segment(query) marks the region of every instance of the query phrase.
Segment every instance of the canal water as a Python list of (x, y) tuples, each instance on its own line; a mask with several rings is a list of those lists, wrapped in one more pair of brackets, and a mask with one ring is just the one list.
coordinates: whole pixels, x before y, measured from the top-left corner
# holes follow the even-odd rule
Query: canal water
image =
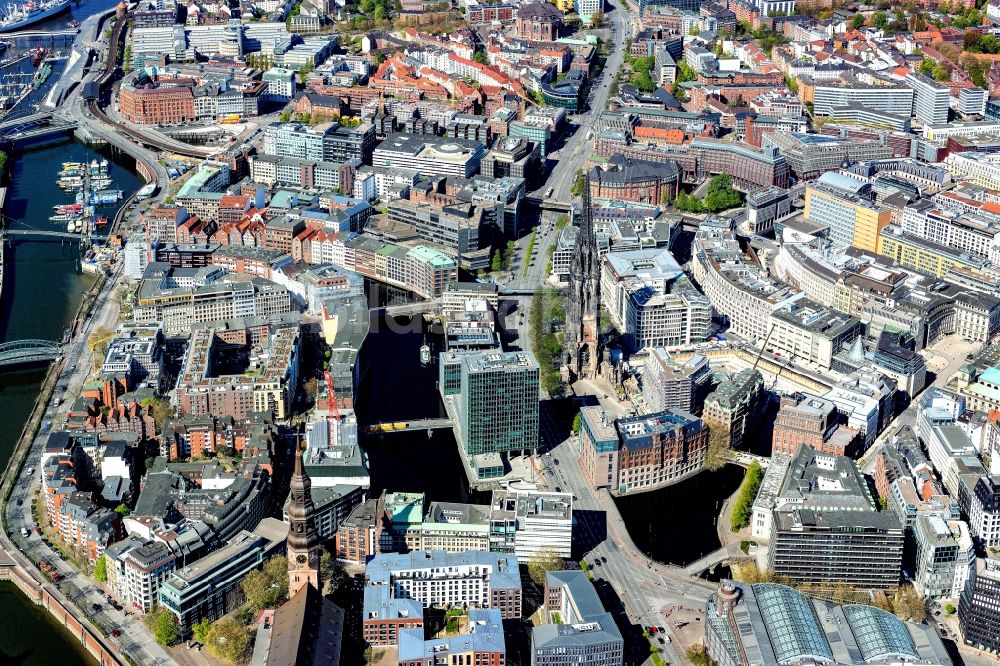
[(684, 566), (721, 547), (716, 527), (716, 520), (722, 505), (737, 489), (742, 481), (745, 471), (740, 466), (728, 465), (717, 471), (705, 471), (674, 485), (650, 492), (619, 497), (615, 500), (624, 522), (636, 546), (655, 561)]
[(7, 666), (49, 666), (56, 664), (63, 666), (93, 666), (98, 662), (82, 651), (77, 642), (66, 629), (54, 623), (47, 612), (31, 603), (11, 582), (0, 582), (0, 664)]
[[(61, 339), (83, 296), (94, 282), (90, 275), (79, 273), (79, 245), (54, 242), (22, 242), (6, 250), (3, 294), (0, 300), (0, 341), (27, 339)], [(130, 160), (119, 161), (110, 150), (89, 147), (73, 140), (62, 140), (20, 150), (11, 156), (5, 218), (9, 227), (65, 231), (65, 223), (49, 221), (53, 205), (70, 202), (72, 196), (61, 191), (54, 183), (62, 162), (107, 158), (111, 161), (110, 176), (127, 197), (142, 185)], [(50, 655), (46, 650), (58, 648), (59, 662), (67, 666), (92, 663), (75, 641), (66, 640), (48, 614), (28, 615), (35, 608), (12, 587), (9, 595), (0, 587), (0, 663), (43, 664), (57, 661), (45, 656), (36, 657), (34, 652), (25, 662), (5, 661), (4, 656), (17, 655), (33, 642), (24, 638), (46, 634), (38, 640), (38, 655)], [(6, 466), (14, 446), (31, 411), (44, 375), (43, 367), (0, 371), (0, 403), (4, 406), (5, 418), (0, 419), (0, 465)], [(32, 617), (36, 633), (10, 629), (26, 617)], [(109, 208), (101, 213), (111, 218), (115, 209)]]
[[(446, 413), (437, 388), (438, 376), (437, 354), (444, 347), (441, 335), (430, 330), (422, 317), (403, 317), (389, 318), (373, 315), (370, 332), (361, 351), (363, 374), (356, 405), (359, 421), (362, 425), (381, 422), (444, 417)], [(387, 491), (424, 491), (429, 501), (471, 502), (488, 502), (488, 493), (478, 493), (469, 489), (453, 433), (442, 428), (429, 437), (427, 432), (396, 432), (365, 440), (364, 447), (369, 457), (372, 493)], [(432, 363), (423, 367), (419, 360), (419, 348), (426, 343), (432, 348)]]

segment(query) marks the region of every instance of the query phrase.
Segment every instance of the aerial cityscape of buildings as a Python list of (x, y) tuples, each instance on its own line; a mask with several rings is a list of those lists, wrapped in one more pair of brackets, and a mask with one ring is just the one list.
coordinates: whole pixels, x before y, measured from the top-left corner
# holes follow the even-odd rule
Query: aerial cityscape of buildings
[[(500, 666), (989, 664), (1000, 651), (1000, 0), (899, 4), (795, 0), (305, 1), (122, 3), (99, 11), (50, 3), (7, 9), (0, 30), (17, 32), (1, 65), (0, 242), (0, 393), (14, 386), (1, 506), (0, 575), (69, 630), (67, 635), (101, 664)], [(50, 240), (51, 257), (20, 248)], [(0, 655), (25, 650), (0, 635)]]

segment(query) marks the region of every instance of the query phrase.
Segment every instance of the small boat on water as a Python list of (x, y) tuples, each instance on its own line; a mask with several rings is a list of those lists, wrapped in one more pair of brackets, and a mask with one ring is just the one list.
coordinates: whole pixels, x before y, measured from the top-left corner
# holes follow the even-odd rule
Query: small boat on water
[(95, 205), (111, 204), (116, 203), (123, 198), (123, 194), (121, 190), (99, 190), (90, 192), (90, 204)]
[(67, 232), (72, 233), (75, 231), (75, 221), (70, 220), (67, 224)]
[(107, 218), (103, 216), (97, 216), (94, 222), (96, 226), (101, 227), (106, 226), (109, 222)]
[(52, 73), (52, 66), (47, 62), (43, 62), (41, 66), (40, 66), (32, 80), (32, 88), (37, 91), (47, 80)]
[(48, 53), (48, 49), (43, 47), (36, 47), (33, 52), (31, 62), (33, 67), (38, 67), (42, 62)]

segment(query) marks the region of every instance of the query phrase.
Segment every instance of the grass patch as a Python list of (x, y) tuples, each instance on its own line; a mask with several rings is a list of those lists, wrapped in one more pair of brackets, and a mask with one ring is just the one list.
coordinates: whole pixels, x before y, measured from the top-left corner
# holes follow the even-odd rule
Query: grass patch
[(537, 229), (533, 229), (529, 241), (524, 257), (522, 275), (527, 277), (531, 258), (534, 248), (537, 235)]

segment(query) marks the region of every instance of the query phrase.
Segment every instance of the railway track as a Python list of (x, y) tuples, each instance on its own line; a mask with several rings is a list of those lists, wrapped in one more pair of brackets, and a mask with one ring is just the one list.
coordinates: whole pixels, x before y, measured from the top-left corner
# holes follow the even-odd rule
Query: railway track
[(97, 81), (98, 94), (87, 100), (88, 109), (93, 116), (104, 124), (113, 127), (119, 132), (127, 136), (139, 145), (165, 152), (201, 159), (205, 157), (203, 152), (192, 149), (186, 149), (175, 144), (167, 144), (110, 118), (100, 105), (100, 99), (116, 78), (118, 67), (118, 55), (131, 14), (129, 13), (115, 23), (109, 47), (108, 57), (103, 71)]

